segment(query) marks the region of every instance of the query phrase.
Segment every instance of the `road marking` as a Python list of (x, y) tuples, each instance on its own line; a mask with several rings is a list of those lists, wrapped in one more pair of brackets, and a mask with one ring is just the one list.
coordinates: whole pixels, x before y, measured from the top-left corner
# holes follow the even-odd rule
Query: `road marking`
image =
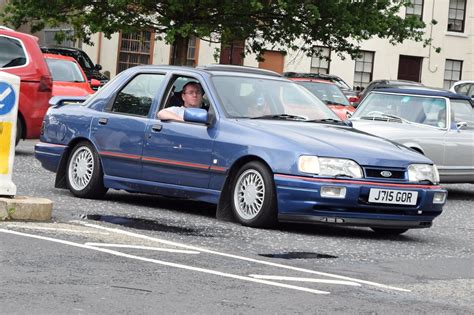
[(263, 275), (250, 274), (249, 276), (257, 279), (274, 280), (288, 281), (309, 282), (315, 283), (336, 284), (340, 285), (357, 286), (361, 286), (361, 284), (359, 283), (349, 281), (337, 280), (320, 279), (312, 278), (293, 277), (285, 276)]
[(88, 223), (81, 221), (73, 220), (69, 222), (74, 222), (86, 226), (126, 235), (134, 237), (148, 240), (160, 243), (198, 251), (202, 253), (206, 253), (252, 262), (285, 269), (323, 276), (344, 280), (351, 281), (376, 287), (386, 289), (404, 292), (411, 292), (411, 290), (406, 289), (360, 279), (322, 272), (296, 267), (256, 259), (230, 254), (215, 251), (195, 246), (182, 244), (166, 240), (156, 238), (136, 233), (126, 231), (114, 228), (110, 228)]
[(196, 267), (180, 264), (168, 262), (160, 260), (137, 256), (124, 253), (108, 249), (85, 245), (64, 240), (19, 232), (11, 230), (0, 229), (0, 232), (32, 238), (44, 240), (71, 246), (93, 250), (127, 258), (154, 263), (160, 265), (199, 272), (235, 279), (256, 283), (296, 290), (316, 294), (330, 294), (330, 292), (317, 290), (293, 285), (289, 285), (271, 281), (259, 279), (255, 279), (250, 277), (237, 275), (204, 268)]
[(156, 251), (160, 251), (173, 253), (192, 254), (199, 254), (201, 253), (197, 251), (185, 250), (181, 250), (173, 249), (161, 248), (145, 246), (134, 245), (118, 244), (96, 243), (90, 242), (88, 242), (84, 244), (88, 246), (101, 247), (108, 247), (123, 248), (140, 249)]
[(11, 88), (9, 86), (7, 89), (3, 91), (0, 95), (0, 102), (4, 101), (5, 98), (10, 95), (11, 92), (13, 92)]
[(35, 226), (17, 225), (10, 224), (6, 226), (9, 228), (20, 228), (24, 229), (41, 230), (53, 231), (62, 232), (66, 232), (82, 234), (96, 234), (105, 235), (109, 235), (111, 234), (107, 232), (89, 231), (82, 231), (70, 229), (59, 228), (55, 228), (43, 227)]

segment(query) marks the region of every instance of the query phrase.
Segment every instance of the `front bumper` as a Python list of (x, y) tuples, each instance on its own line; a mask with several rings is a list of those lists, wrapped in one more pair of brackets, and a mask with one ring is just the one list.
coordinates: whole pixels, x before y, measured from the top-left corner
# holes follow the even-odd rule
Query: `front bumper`
[[(276, 174), (274, 177), (277, 194), (278, 209), (278, 220), (284, 222), (299, 222), (344, 225), (395, 228), (426, 228), (431, 226), (434, 219), (441, 214), (444, 203), (433, 203), (433, 198), (436, 193), (448, 193), (439, 186), (388, 182), (378, 182), (363, 180), (339, 179), (333, 179)], [(368, 201), (369, 192), (371, 188), (407, 191), (416, 191), (418, 195), (415, 205), (401, 205), (374, 203)], [(333, 198), (321, 197), (321, 190), (322, 186), (345, 187), (346, 191), (345, 198)]]

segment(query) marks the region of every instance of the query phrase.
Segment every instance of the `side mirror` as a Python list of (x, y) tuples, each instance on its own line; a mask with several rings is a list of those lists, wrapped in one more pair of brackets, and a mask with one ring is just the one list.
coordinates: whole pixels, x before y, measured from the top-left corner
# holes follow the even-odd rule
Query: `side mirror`
[(94, 68), (99, 71), (102, 70), (102, 66), (100, 64), (96, 64)]
[(186, 108), (184, 114), (184, 121), (191, 122), (206, 124), (208, 123), (208, 113), (205, 109), (199, 108)]
[(95, 79), (91, 79), (90, 84), (92, 87), (100, 87), (101, 83), (99, 80)]

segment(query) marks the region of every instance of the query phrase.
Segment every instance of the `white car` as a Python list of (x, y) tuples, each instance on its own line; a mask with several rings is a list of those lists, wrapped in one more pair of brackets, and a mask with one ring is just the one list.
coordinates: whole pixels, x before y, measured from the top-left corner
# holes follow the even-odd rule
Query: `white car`
[(450, 89), (450, 91), (460, 94), (462, 94), (471, 97), (474, 101), (474, 81), (469, 81), (465, 80), (467, 81), (459, 81), (454, 83)]
[(438, 168), (441, 183), (474, 183), (474, 109), (472, 100), (466, 96), (443, 90), (438, 90), (418, 87), (410, 89), (400, 89), (392, 88), (373, 91), (364, 99), (350, 119), (354, 128), (397, 142), (423, 154), (435, 162)]

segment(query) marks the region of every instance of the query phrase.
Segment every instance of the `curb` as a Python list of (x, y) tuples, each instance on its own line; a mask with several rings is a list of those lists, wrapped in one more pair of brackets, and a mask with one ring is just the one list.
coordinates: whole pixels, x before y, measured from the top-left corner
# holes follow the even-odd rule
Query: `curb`
[(18, 220), (29, 221), (47, 221), (51, 220), (53, 202), (50, 199), (25, 196), (17, 196), (13, 198), (0, 198), (0, 221)]

